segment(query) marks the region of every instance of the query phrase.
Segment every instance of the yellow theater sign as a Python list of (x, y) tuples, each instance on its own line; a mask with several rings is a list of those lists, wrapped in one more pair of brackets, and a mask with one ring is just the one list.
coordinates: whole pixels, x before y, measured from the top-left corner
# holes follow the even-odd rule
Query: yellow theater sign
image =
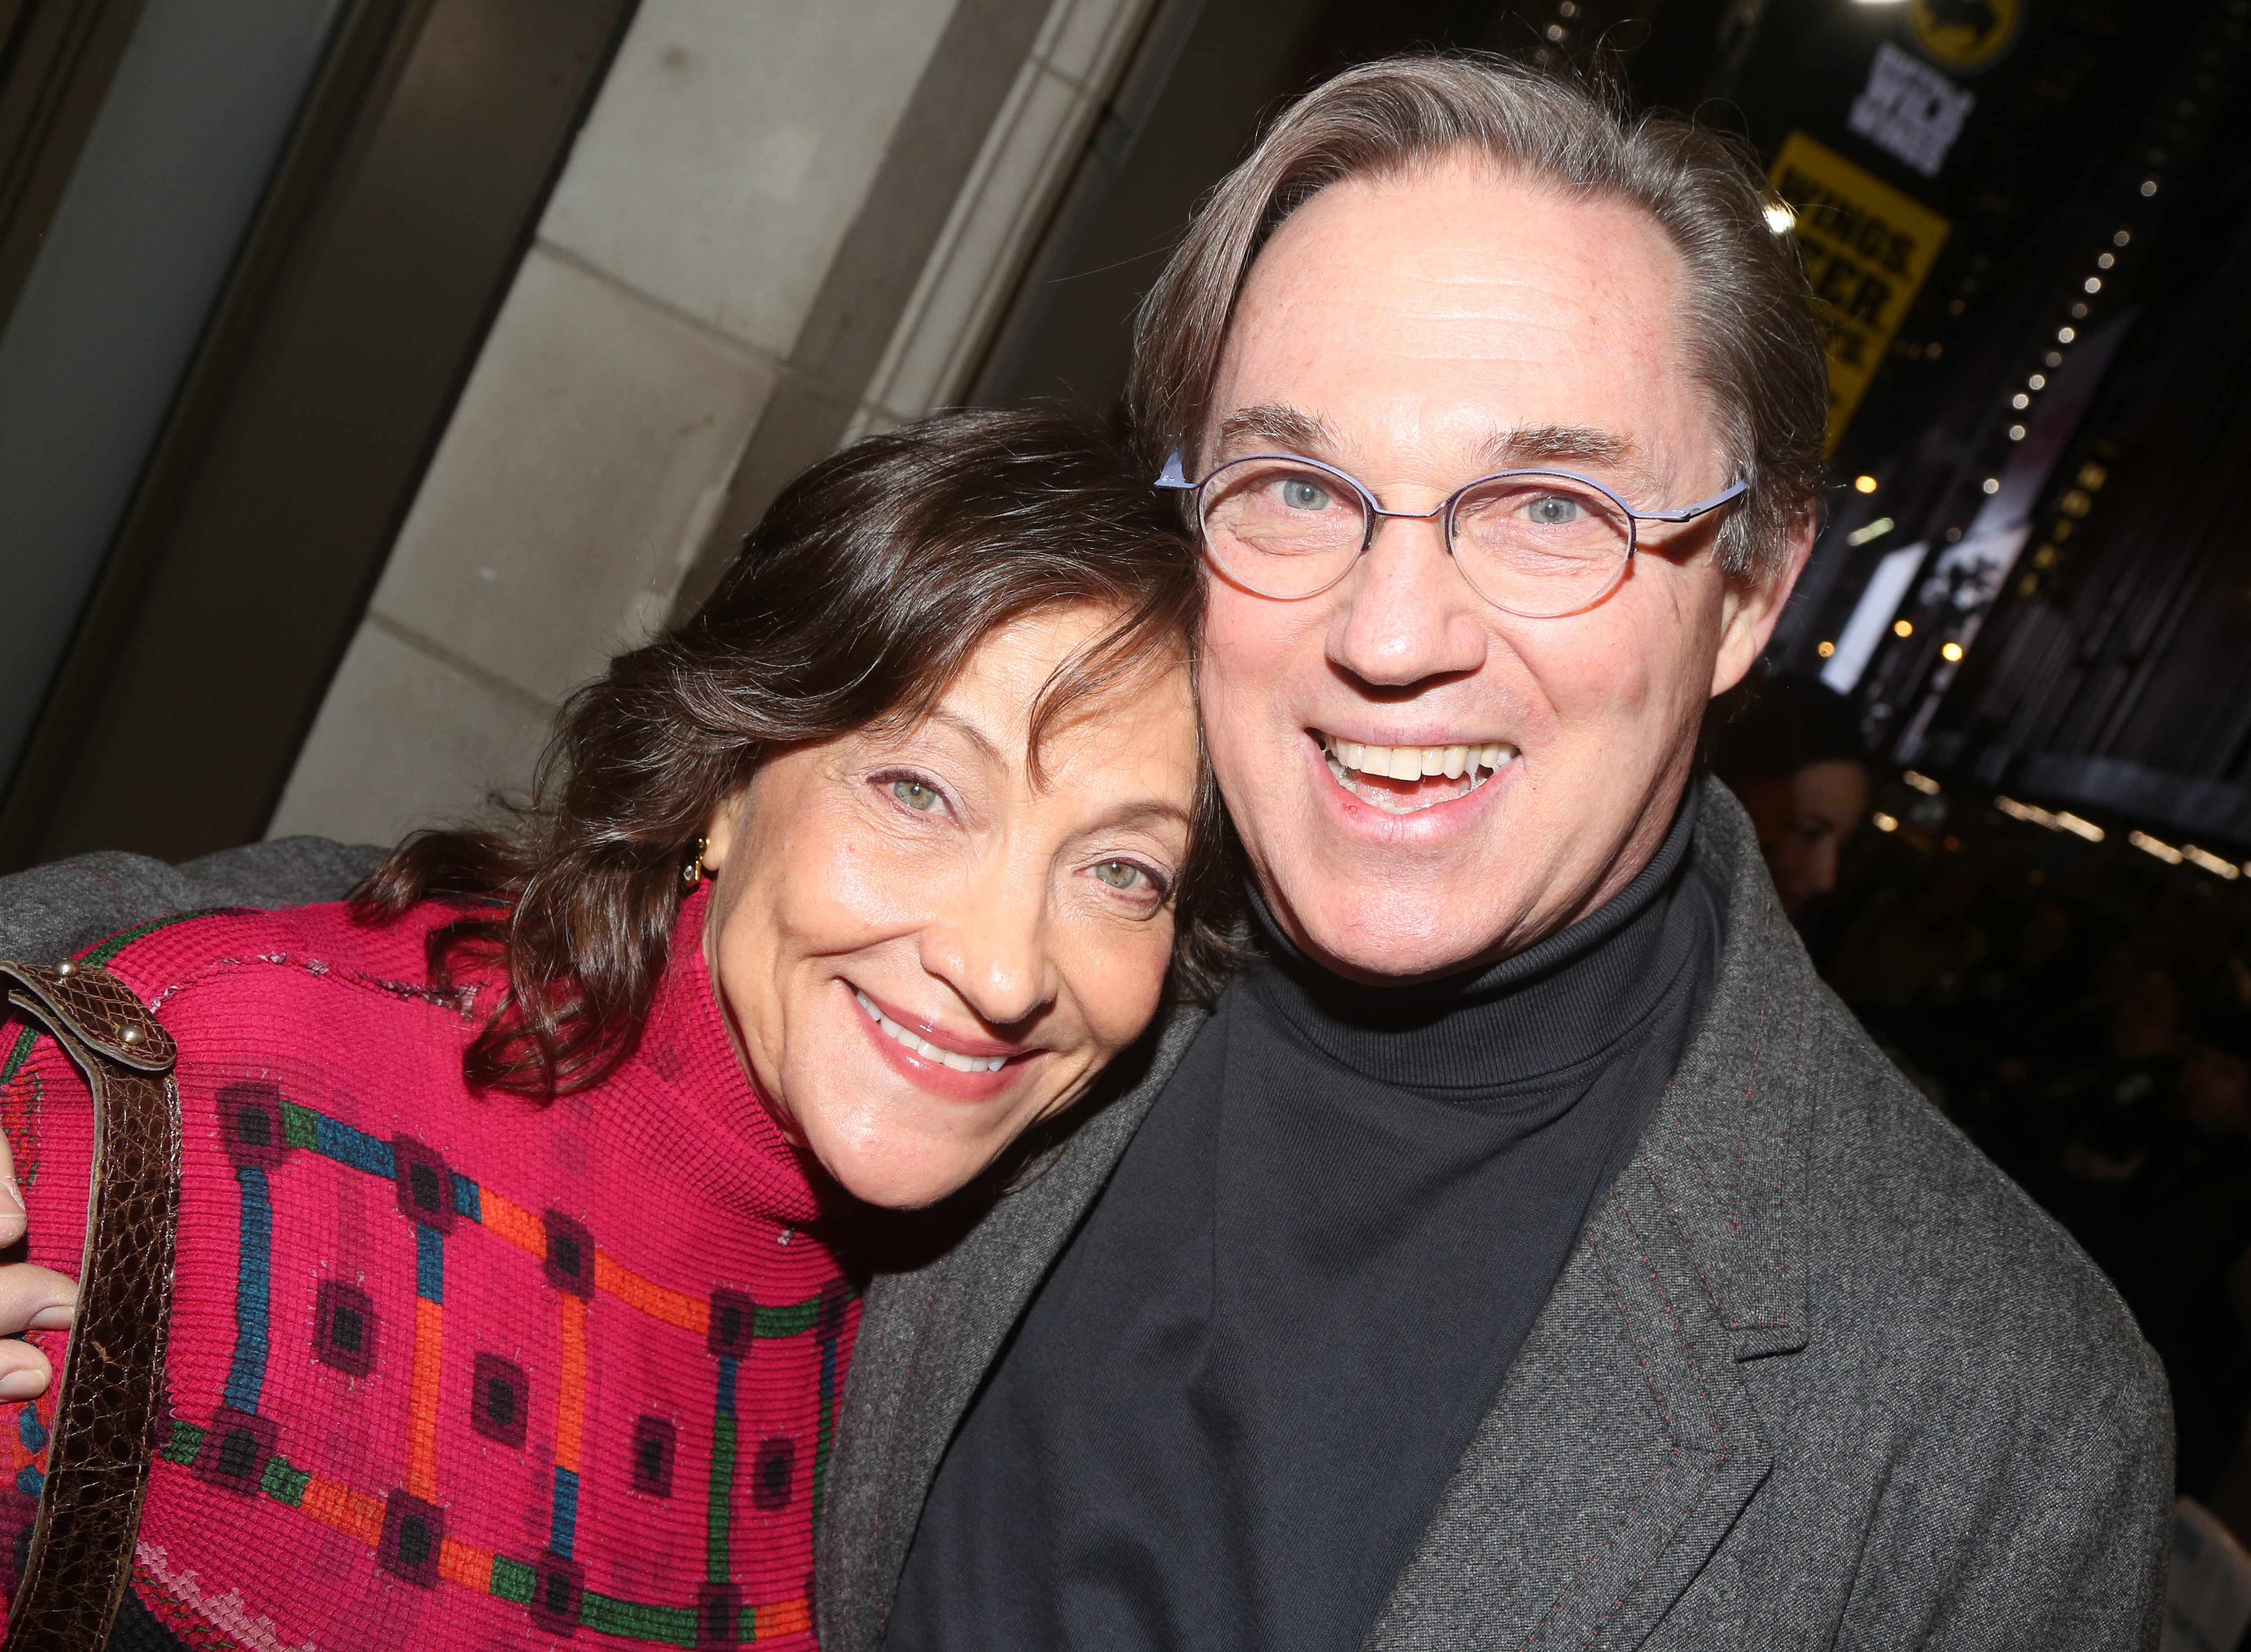
[(1830, 391), (1827, 447), (1833, 451), (1950, 230), (1950, 222), (1802, 133), (1792, 133), (1783, 147), (1770, 175), (1773, 188), (1794, 215), (1794, 228), (1826, 335)]

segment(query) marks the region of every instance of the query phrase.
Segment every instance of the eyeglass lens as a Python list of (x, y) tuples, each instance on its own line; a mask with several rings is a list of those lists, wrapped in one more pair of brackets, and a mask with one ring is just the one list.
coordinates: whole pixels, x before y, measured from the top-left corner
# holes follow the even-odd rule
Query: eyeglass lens
[[(1494, 479), (1466, 490), (1457, 501), (1448, 526), (1451, 552), (1470, 585), (1494, 605), (1529, 618), (1568, 614), (1600, 599), (1616, 581), (1633, 544), (1631, 522), (1613, 500), (1583, 482), (1562, 475), (1527, 472)], [(1341, 477), (1301, 462), (1255, 457), (1222, 467), (1208, 478), (1202, 491), (1203, 528), (1208, 553), (1227, 578), (1259, 594), (1286, 600), (1314, 595), (1343, 578), (1368, 538), (1368, 516), (1362, 496)]]

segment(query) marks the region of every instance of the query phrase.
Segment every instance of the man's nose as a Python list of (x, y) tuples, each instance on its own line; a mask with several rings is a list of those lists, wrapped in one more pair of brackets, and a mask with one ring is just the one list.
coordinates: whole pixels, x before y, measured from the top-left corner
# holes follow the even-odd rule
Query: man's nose
[(1046, 941), (1046, 879), (995, 869), (990, 875), (962, 878), (920, 934), (920, 959), (925, 970), (948, 983), (984, 1022), (997, 1028), (1026, 1020), (1052, 998), (1055, 988)]
[(1402, 688), (1435, 677), (1473, 671), (1484, 662), (1488, 637), (1475, 612), (1484, 600), (1465, 583), (1448, 549), (1442, 519), (1387, 517), (1378, 521), (1374, 539), (1344, 587), (1345, 598), (1330, 629), (1328, 650), (1332, 661), (1369, 684)]

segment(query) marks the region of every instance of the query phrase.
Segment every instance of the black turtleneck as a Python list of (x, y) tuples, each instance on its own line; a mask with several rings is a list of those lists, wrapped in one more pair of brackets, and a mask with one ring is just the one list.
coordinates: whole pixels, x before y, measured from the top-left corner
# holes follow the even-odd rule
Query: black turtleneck
[(1593, 1203), (1618, 1175), (1684, 1052), (1715, 978), (1724, 920), (1716, 892), (1687, 860), (1693, 790), (1656, 857), (1618, 896), (1586, 919), (1499, 965), (1449, 982), (1387, 989), (1347, 982), (1309, 964), (1268, 925), (1275, 961), (1236, 982), (1167, 1086), (1078, 1234), (1054, 1268), (949, 1449), (925, 1507), (889, 1625), (891, 1652), (1049, 1652), (1061, 1648), (1349, 1652), (1372, 1625), (1552, 1287)]

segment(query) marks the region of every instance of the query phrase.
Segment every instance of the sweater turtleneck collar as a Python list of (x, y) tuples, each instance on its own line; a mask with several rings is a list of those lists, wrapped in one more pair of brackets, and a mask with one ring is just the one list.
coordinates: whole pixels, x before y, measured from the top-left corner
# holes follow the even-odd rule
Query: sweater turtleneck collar
[(1295, 1033), (1322, 1054), (1354, 1072), (1424, 1091), (1472, 1091), (1488, 1095), (1570, 1082), (1588, 1065), (1599, 1062), (1642, 1026), (1687, 961), (1666, 941), (1668, 910), (1687, 861), (1697, 809), (1696, 788), (1690, 787), (1657, 854), (1619, 893), (1587, 917), (1496, 963), (1452, 977), (1393, 988), (1347, 980), (1313, 963), (1288, 940), (1254, 888), (1250, 900), (1271, 951), (1273, 967), (1258, 972), (1256, 985)]
[(736, 1048), (713, 973), (704, 959), (704, 928), (710, 898), (708, 882), (682, 902), (675, 924), (667, 968), (631, 1060), (664, 1081), (672, 1105), (696, 1121), (699, 1150), (684, 1173), (717, 1201), (751, 1216), (793, 1226), (809, 1225), (850, 1203), (783, 1134), (773, 1106), (751, 1078)]

